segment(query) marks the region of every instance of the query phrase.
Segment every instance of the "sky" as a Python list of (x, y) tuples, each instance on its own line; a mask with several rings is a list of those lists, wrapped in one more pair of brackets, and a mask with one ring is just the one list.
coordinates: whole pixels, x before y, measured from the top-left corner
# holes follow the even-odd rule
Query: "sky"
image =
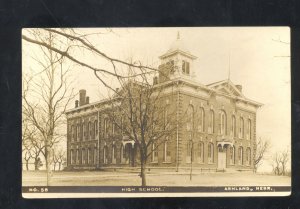
[[(196, 79), (201, 83), (206, 84), (222, 80), (227, 79), (230, 71), (230, 79), (235, 84), (239, 84), (243, 86), (243, 94), (248, 98), (264, 104), (257, 112), (257, 136), (270, 140), (272, 145), (270, 154), (275, 151), (281, 150), (285, 148), (290, 148), (291, 142), (291, 111), (290, 56), (290, 29), (286, 27), (226, 27), (186, 28), (183, 27), (179, 28), (114, 28), (108, 33), (106, 29), (100, 28), (77, 29), (82, 33), (86, 33), (105, 32), (100, 35), (90, 35), (89, 40), (104, 52), (112, 57), (124, 60), (132, 59), (141, 61), (145, 65), (150, 65), (157, 68), (160, 63), (158, 57), (166, 52), (172, 43), (176, 40), (178, 31), (187, 49), (195, 56), (198, 57), (194, 62), (193, 67), (196, 75)], [(107, 93), (92, 72), (79, 66), (73, 66), (72, 70), (75, 91), (82, 89), (86, 89), (91, 102), (95, 102), (105, 97)], [(86, 61), (102, 67), (107, 67), (107, 63), (100, 60), (95, 60), (94, 56), (89, 56), (82, 54), (79, 56)], [(28, 60), (23, 62), (23, 70), (32, 65), (32, 61), (26, 55), (22, 58)], [(267, 170), (271, 168), (267, 160), (262, 167)], [(31, 49), (27, 45), (23, 45), (25, 51)], [(73, 101), (70, 107), (71, 108), (75, 105)]]

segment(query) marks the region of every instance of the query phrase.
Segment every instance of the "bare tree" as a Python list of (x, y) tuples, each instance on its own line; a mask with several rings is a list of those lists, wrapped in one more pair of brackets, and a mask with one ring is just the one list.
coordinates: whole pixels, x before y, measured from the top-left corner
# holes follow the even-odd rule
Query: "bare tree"
[(286, 175), (287, 171), (287, 164), (289, 161), (289, 150), (287, 149), (284, 150), (275, 152), (272, 156), (271, 163), (273, 170), (274, 174), (277, 175)]
[(57, 149), (53, 149), (53, 154), (54, 152), (53, 159), (53, 165), (54, 167), (53, 168), (55, 172), (56, 168), (57, 163), (58, 165), (58, 170), (61, 170), (61, 165), (62, 167), (63, 162), (65, 162), (66, 158), (66, 154), (64, 150), (61, 148), (55, 148)]
[[(64, 57), (57, 53), (47, 48), (40, 46), (40, 50), (41, 54), (37, 57), (33, 57), (37, 63), (39, 67), (35, 69), (36, 73), (29, 75), (24, 74), (23, 81), (23, 102), (22, 106), (24, 115), (27, 119), (24, 122), (38, 130), (41, 141), (37, 140), (35, 148), (37, 148), (35, 156), (37, 160), (40, 152), (44, 155), (46, 163), (47, 177), (47, 185), (49, 185), (51, 168), (50, 167), (51, 158), (53, 154), (51, 151), (54, 145), (58, 143), (63, 137), (59, 129), (65, 122), (64, 113), (67, 107), (67, 106), (74, 96), (73, 91), (70, 87), (70, 83), (68, 74), (69, 72), (69, 68), (65, 68), (64, 64)], [(33, 34), (38, 39), (42, 40), (50, 46), (53, 46), (55, 38), (51, 32), (41, 34), (37, 32)]]
[(275, 153), (272, 158), (272, 163), (271, 163), (273, 170), (274, 174), (276, 175), (280, 175), (281, 172), (280, 167), (280, 159), (281, 155), (280, 157), (279, 153)]
[[(114, 92), (110, 98), (109, 109), (107, 109), (106, 114), (109, 119), (119, 131), (123, 141), (130, 141), (134, 143), (134, 146), (137, 146), (140, 169), (141, 185), (146, 187), (146, 171), (147, 163), (150, 157), (155, 158), (158, 148), (169, 141), (174, 140), (174, 136), (176, 128), (176, 108), (168, 103), (172, 101), (168, 102), (168, 98), (164, 93), (167, 88), (160, 84), (153, 85), (149, 80), (152, 78), (143, 73), (139, 77), (124, 79), (119, 78), (120, 89)], [(132, 74), (136, 73), (131, 67), (130, 71)], [(143, 72), (143, 69), (138, 69), (142, 72)], [(174, 98), (171, 97), (170, 100)]]
[[(54, 53), (59, 54), (63, 58), (65, 58), (76, 64), (92, 71), (101, 83), (106, 87), (112, 90), (114, 90), (108, 82), (112, 77), (118, 78), (122, 78), (137, 77), (143, 74), (151, 73), (157, 71), (157, 69), (150, 66), (143, 65), (139, 62), (129, 62), (118, 59), (110, 56), (105, 53), (94, 44), (90, 41), (89, 36), (96, 36), (100, 39), (99, 35), (102, 35), (103, 33), (112, 32), (111, 28), (105, 31), (106, 32), (101, 32), (85, 34), (80, 32), (80, 30), (63, 28), (59, 29), (43, 28), (38, 29), (24, 29), (22, 35), (23, 40), (32, 44), (37, 45)], [(97, 60), (102, 61), (108, 63), (110, 67), (104, 68), (88, 62), (84, 60), (82, 55), (87, 56), (93, 56)], [(143, 70), (138, 73), (129, 75), (127, 70), (123, 71), (124, 67), (128, 67)], [(42, 38), (45, 33), (52, 34), (52, 43), (47, 42)], [(107, 80), (103, 78), (108, 78)]]
[(281, 171), (282, 176), (283, 175), (286, 175), (286, 170), (287, 164), (289, 160), (289, 150), (287, 149), (280, 152), (280, 154), (281, 158), (280, 156)]
[(254, 155), (254, 172), (256, 173), (258, 168), (261, 164), (264, 158), (266, 153), (269, 151), (270, 147), (270, 142), (269, 140), (265, 140), (260, 137), (259, 138), (256, 144), (256, 149)]

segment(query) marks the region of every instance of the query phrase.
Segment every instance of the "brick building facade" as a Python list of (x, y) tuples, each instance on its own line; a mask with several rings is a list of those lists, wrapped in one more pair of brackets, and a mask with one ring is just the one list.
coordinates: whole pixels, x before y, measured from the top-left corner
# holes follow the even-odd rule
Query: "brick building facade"
[[(248, 99), (242, 94), (242, 86), (233, 84), (229, 79), (206, 85), (201, 84), (195, 80), (195, 72), (193, 66), (193, 61), (198, 58), (191, 54), (185, 47), (179, 36), (167, 52), (160, 57), (161, 63), (159, 67), (160, 75), (154, 78), (154, 85), (160, 85), (166, 88), (163, 99), (176, 110), (177, 117), (181, 118), (186, 113), (188, 117), (187, 122), (177, 127), (176, 134), (169, 140), (164, 143), (155, 150), (148, 161), (148, 167), (175, 169), (182, 169), (190, 167), (192, 161), (194, 169), (219, 169), (252, 170), (256, 143), (256, 111), (262, 104)], [(69, 169), (93, 169), (107, 167), (134, 167), (139, 165), (139, 152), (133, 142), (127, 140), (122, 134), (105, 116), (109, 100), (104, 100), (90, 104), (85, 90), (80, 90), (79, 101), (76, 101), (75, 108), (67, 111), (67, 164)]]

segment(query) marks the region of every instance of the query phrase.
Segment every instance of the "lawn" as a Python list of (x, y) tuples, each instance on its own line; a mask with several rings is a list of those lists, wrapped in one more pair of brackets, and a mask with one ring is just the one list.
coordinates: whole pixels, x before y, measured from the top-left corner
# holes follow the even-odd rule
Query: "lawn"
[[(278, 176), (262, 174), (244, 173), (198, 173), (193, 175), (191, 181), (188, 173), (165, 172), (161, 173), (155, 172), (151, 172), (147, 174), (147, 185), (150, 186), (291, 186), (291, 178), (286, 176)], [(52, 172), (50, 184), (52, 186), (140, 186), (141, 182), (141, 179), (138, 172), (119, 172), (97, 171), (80, 171), (72, 172), (61, 171), (57, 172)], [(46, 171), (23, 171), (22, 182), (24, 186), (46, 186)]]

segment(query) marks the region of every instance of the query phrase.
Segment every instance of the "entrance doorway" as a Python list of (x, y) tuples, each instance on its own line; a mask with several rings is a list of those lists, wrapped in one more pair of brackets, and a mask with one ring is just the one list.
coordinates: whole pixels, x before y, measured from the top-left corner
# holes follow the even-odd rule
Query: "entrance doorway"
[(218, 147), (218, 169), (220, 170), (224, 170), (226, 167), (226, 148)]

